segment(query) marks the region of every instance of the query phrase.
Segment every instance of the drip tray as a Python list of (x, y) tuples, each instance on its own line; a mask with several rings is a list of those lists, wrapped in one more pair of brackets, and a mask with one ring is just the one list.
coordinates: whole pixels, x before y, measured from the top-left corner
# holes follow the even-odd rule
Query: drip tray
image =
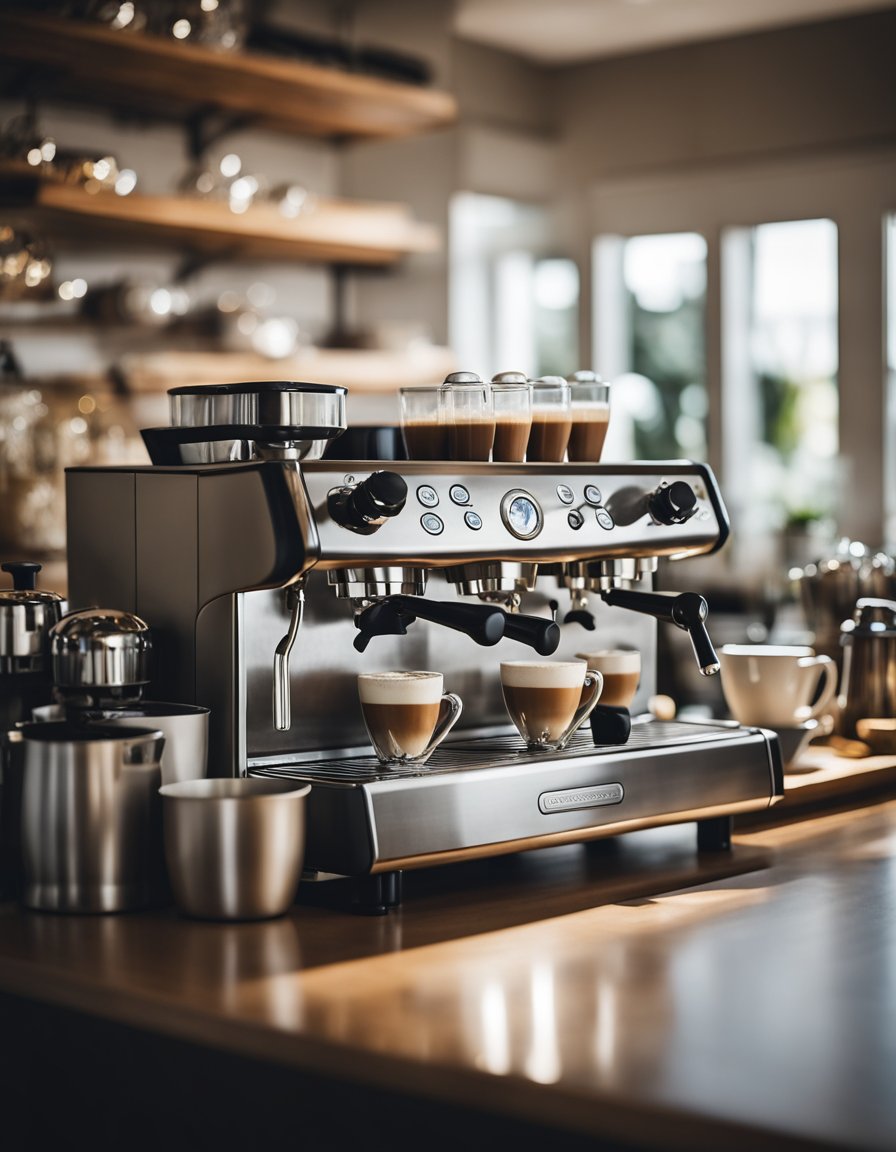
[(629, 741), (624, 745), (594, 745), (587, 723), (561, 752), (546, 754), (528, 752), (518, 734), (486, 736), (448, 741), (436, 750), (424, 766), (386, 768), (373, 755), (355, 756), (335, 756), (331, 759), (284, 763), (257, 763), (251, 766), (251, 775), (298, 777), (320, 782), (354, 784), (433, 776), (453, 772), (540, 764), (548, 769), (555, 763), (586, 757), (618, 757), (630, 752), (667, 751), (678, 746), (742, 739), (748, 730), (733, 725), (647, 719), (633, 722)]

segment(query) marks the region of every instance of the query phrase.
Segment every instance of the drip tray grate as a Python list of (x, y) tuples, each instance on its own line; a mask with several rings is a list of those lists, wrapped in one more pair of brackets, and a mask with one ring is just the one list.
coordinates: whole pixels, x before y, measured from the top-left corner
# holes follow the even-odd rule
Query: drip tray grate
[[(546, 756), (528, 752), (517, 735), (493, 735), (446, 743), (436, 750), (423, 767), (405, 767), (385, 768), (373, 755), (340, 757), (299, 763), (267, 764), (251, 768), (250, 775), (299, 778), (311, 781), (357, 785), (380, 780), (426, 776), (475, 769), (545, 762)], [(633, 723), (629, 740), (625, 745), (594, 745), (587, 725), (577, 733), (563, 751), (552, 755), (557, 759), (572, 759), (588, 756), (613, 756), (625, 751), (659, 749), (743, 737), (745, 729), (730, 725), (676, 721), (645, 720)]]

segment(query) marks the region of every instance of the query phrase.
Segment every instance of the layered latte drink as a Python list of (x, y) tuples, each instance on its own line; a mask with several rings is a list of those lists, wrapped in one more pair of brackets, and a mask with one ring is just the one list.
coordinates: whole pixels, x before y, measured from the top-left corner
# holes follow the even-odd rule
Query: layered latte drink
[(458, 696), (443, 693), (443, 677), (441, 673), (428, 671), (393, 671), (358, 675), (358, 688), (364, 722), (377, 757), (383, 763), (407, 762), (422, 763), (448, 733), (460, 715), (462, 706)]
[(603, 688), (601, 699), (603, 705), (626, 708), (630, 707), (639, 686), (641, 670), (641, 659), (639, 651), (626, 649), (606, 649), (590, 653), (577, 653), (578, 657), (585, 660), (590, 670), (602, 672), (603, 680)]
[(530, 749), (557, 749), (562, 747), (590, 713), (600, 696), (602, 681), (601, 675), (589, 672), (584, 662), (519, 661), (501, 663), (501, 681), (505, 704), (511, 719)]

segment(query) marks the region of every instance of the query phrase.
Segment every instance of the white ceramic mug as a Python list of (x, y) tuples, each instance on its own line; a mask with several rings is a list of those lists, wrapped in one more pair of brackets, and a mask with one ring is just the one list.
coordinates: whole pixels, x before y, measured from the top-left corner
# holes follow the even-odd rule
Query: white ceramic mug
[(722, 688), (731, 716), (743, 725), (775, 728), (786, 728), (800, 725), (823, 714), (833, 700), (837, 682), (836, 664), (829, 656), (815, 654), (813, 648), (800, 646), (726, 645), (719, 650)]

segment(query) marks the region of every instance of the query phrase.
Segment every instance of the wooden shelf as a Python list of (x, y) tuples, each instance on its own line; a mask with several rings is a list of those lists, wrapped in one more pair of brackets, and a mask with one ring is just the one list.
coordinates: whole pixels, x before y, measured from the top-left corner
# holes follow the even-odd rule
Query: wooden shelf
[(254, 204), (244, 213), (233, 213), (226, 203), (189, 197), (165, 197), (134, 194), (122, 197), (109, 190), (91, 194), (83, 188), (36, 176), (22, 164), (0, 162), (0, 209), (22, 216), (31, 224), (62, 240), (77, 243), (95, 240), (161, 242), (219, 256), (386, 266), (409, 254), (436, 251), (440, 242), (437, 228), (414, 221), (406, 206), (396, 203), (379, 203), (318, 197), (310, 210), (292, 219), (283, 217), (273, 203)]
[(0, 14), (0, 58), (9, 64), (0, 90), (10, 96), (25, 77), (34, 82), (34, 65), (47, 69), (38, 76), (41, 96), (105, 105), (118, 102), (121, 110), (179, 119), (215, 111), (280, 131), (322, 137), (390, 138), (429, 131), (452, 124), (457, 114), (455, 98), (448, 93), (254, 53), (218, 52), (160, 37), (110, 30), (100, 25), (32, 14), (20, 9)]
[(351, 393), (394, 394), (399, 388), (441, 383), (448, 373), (457, 370), (453, 353), (445, 347), (424, 344), (401, 351), (382, 349), (344, 349), (308, 347), (287, 358), (272, 360), (250, 353), (163, 350), (151, 353), (128, 353), (119, 361), (119, 368), (129, 391), (136, 394), (163, 393), (174, 386), (212, 384), (241, 380), (282, 379), (306, 380), (347, 387)]

